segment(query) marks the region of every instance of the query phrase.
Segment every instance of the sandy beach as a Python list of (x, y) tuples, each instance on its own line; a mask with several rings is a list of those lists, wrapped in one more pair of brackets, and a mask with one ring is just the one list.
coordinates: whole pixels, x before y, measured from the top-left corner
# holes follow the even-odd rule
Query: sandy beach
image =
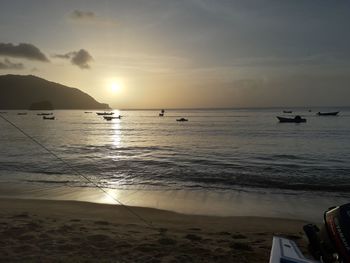
[[(252, 217), (223, 217), (187, 215), (149, 208), (133, 207), (72, 201), (10, 199), (2, 198), (0, 202), (0, 258), (2, 262), (268, 262), (271, 244), (272, 236), (277, 234), (289, 237), (296, 241), (304, 252), (306, 245), (301, 232), (304, 221), (272, 218)], [(142, 217), (147, 223), (139, 219), (133, 212)], [(133, 214), (129, 211), (131, 207)]]

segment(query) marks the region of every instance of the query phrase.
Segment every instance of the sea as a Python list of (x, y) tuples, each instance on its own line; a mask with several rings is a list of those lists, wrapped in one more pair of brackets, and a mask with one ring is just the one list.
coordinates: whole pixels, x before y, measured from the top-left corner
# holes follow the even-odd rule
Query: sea
[[(19, 188), (33, 196), (41, 189), (70, 189), (86, 193), (86, 189), (104, 188), (123, 199), (119, 193), (128, 193), (124, 199), (127, 204), (148, 206), (185, 212), (186, 203), (196, 200), (189, 209), (205, 204), (206, 210), (199, 209), (198, 213), (221, 213), (211, 207), (222, 205), (221, 214), (230, 215), (237, 210), (235, 204), (240, 203), (239, 209), (249, 215), (256, 215), (255, 210), (259, 207), (269, 210), (277, 202), (277, 207), (287, 211), (286, 203), (294, 209), (290, 214), (295, 214), (297, 207), (308, 202), (321, 210), (329, 205), (350, 201), (350, 108), (321, 107), (317, 108), (287, 108), (294, 113), (283, 113), (284, 108), (240, 109), (197, 109), (165, 110), (164, 117), (159, 117), (160, 110), (113, 110), (116, 116), (121, 115), (121, 119), (105, 120), (94, 111), (72, 110), (53, 110), (55, 120), (43, 120), (38, 111), (2, 111), (0, 121), (0, 179), (3, 195), (7, 195), (11, 186)], [(276, 116), (293, 117), (299, 115), (307, 119), (307, 123), (279, 123)], [(338, 116), (317, 116), (317, 111), (340, 111)], [(134, 201), (139, 193), (145, 193), (141, 199), (154, 201)], [(178, 118), (187, 118), (188, 122), (177, 122)], [(258, 203), (267, 198), (268, 206)], [(275, 211), (266, 215), (282, 215)], [(251, 203), (258, 202), (254, 209)], [(305, 206), (304, 212), (311, 208)], [(17, 115), (22, 112), (27, 115)]]

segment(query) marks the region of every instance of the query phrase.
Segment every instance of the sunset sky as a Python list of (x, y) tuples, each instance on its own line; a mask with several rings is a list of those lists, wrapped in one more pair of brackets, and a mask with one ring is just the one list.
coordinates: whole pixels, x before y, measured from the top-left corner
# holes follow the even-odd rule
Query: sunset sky
[(268, 107), (273, 106), (350, 106), (350, 1), (244, 0), (240, 1), (228, 0), (126, 0), (92, 1), (68, 0), (56, 1), (0, 0), (0, 74), (31, 74), (83, 90), (98, 100), (116, 108)]

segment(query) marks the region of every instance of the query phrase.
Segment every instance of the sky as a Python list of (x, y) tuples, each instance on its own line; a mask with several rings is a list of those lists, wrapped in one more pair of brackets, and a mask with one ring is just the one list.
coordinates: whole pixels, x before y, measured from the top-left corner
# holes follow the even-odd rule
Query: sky
[(72, 87), (78, 88), (114, 108), (126, 109), (133, 108), (200, 108), (324, 106), (350, 106), (350, 1), (308, 0), (141, 0), (62, 0), (58, 1), (48, 0), (0, 0), (0, 74), (34, 75)]

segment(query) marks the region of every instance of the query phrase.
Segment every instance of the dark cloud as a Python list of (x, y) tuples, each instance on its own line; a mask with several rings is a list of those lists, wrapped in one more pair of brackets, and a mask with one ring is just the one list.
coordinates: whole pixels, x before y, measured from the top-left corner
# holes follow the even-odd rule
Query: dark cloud
[(83, 49), (78, 50), (80, 51), (74, 51), (64, 54), (57, 54), (53, 56), (53, 57), (65, 59), (70, 59), (71, 63), (81, 68), (82, 69), (88, 69), (90, 68), (89, 61), (90, 63), (93, 59), (93, 58), (89, 53), (89, 52)]
[(94, 13), (90, 11), (85, 11), (75, 10), (71, 13), (71, 17), (72, 19), (83, 20), (88, 20), (95, 19), (95, 17), (96, 17)]
[(10, 59), (5, 58), (4, 61), (0, 61), (0, 70), (7, 69), (12, 69), (19, 70), (24, 69), (24, 65), (21, 63), (14, 63), (9, 60)]
[(0, 55), (12, 57), (19, 57), (31, 60), (36, 60), (44, 62), (49, 62), (48, 58), (40, 51), (40, 49), (35, 46), (31, 44), (25, 43), (21, 43), (17, 45), (15, 45), (11, 43), (0, 43)]

